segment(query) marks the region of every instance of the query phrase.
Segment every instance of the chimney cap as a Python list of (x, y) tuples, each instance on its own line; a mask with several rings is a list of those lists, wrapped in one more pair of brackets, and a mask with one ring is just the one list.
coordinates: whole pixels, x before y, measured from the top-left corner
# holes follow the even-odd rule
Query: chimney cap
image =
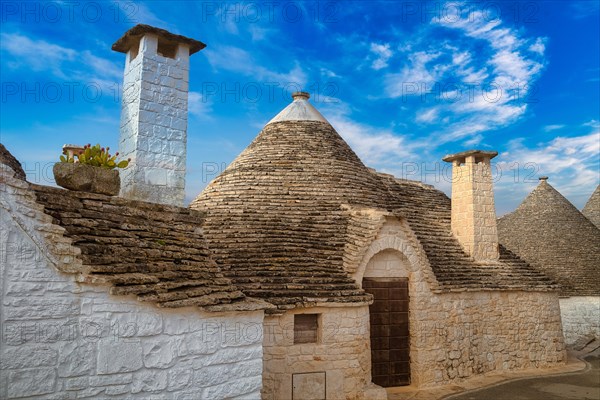
[(307, 100), (310, 98), (310, 94), (307, 92), (302, 91), (292, 92), (292, 99), (295, 100)]
[(451, 162), (458, 159), (462, 159), (472, 155), (476, 156), (485, 157), (491, 159), (498, 155), (498, 152), (494, 151), (474, 150), (468, 150), (462, 152), (446, 155), (442, 160), (446, 162)]
[(163, 38), (168, 41), (175, 43), (180, 43), (188, 45), (190, 49), (189, 54), (191, 55), (205, 48), (206, 44), (194, 39), (180, 35), (174, 34), (163, 29), (143, 24), (138, 24), (124, 33), (125, 34), (112, 45), (112, 50), (123, 53), (127, 53), (132, 46), (140, 41), (141, 37), (148, 33), (151, 33)]
[(548, 180), (548, 176), (540, 176), (538, 179), (541, 181), (546, 181)]

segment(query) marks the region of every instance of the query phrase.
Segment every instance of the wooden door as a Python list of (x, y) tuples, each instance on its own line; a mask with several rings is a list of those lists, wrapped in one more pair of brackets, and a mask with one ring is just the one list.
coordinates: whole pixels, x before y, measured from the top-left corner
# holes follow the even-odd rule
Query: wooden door
[(374, 302), (370, 307), (370, 324), (372, 367), (372, 381), (376, 384), (385, 387), (401, 386), (410, 384), (409, 322), (408, 315), (409, 305), (408, 286), (408, 278), (364, 278), (363, 283), (363, 290), (374, 295)]

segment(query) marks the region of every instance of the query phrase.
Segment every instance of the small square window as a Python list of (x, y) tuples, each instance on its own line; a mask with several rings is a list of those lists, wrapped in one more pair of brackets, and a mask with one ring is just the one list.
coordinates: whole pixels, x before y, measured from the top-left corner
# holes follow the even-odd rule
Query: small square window
[(166, 41), (161, 38), (158, 39), (157, 52), (158, 54), (166, 58), (170, 58), (174, 59), (176, 58), (178, 46), (177, 43), (174, 43)]
[(305, 343), (317, 343), (318, 337), (318, 320), (319, 314), (294, 314), (294, 344)]

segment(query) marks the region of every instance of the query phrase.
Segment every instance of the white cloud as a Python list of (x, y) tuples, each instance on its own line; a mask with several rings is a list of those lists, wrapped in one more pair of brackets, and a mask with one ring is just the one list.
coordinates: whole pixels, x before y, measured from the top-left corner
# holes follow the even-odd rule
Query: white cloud
[(254, 25), (250, 25), (249, 30), (253, 42), (256, 42), (264, 40), (267, 36), (268, 32), (268, 30)]
[(212, 101), (203, 97), (202, 93), (190, 91), (188, 95), (188, 108), (189, 114), (202, 119), (212, 119), (212, 114), (213, 110), (212, 105)]
[(288, 84), (293, 83), (302, 87), (307, 83), (307, 78), (306, 74), (300, 66), (298, 62), (287, 72), (276, 72), (262, 66), (255, 62), (251, 54), (245, 50), (232, 46), (221, 46), (218, 50), (206, 49), (205, 53), (212, 67), (218, 70), (221, 69), (242, 74), (242, 75), (263, 81), (274, 82), (282, 84)]
[(513, 197), (515, 189), (523, 197), (538, 184), (537, 177), (543, 175), (549, 176), (549, 182), (566, 197), (579, 207), (583, 205), (589, 196), (590, 188), (595, 188), (599, 180), (600, 131), (596, 126), (588, 134), (572, 137), (557, 137), (548, 142), (540, 143), (533, 146), (525, 146), (525, 138), (520, 138), (510, 141), (505, 152), (500, 153), (498, 166), (503, 176), (496, 184), (500, 195), (509, 198), (509, 192)]
[(2, 50), (10, 54), (14, 58), (8, 64), (15, 68), (26, 66), (35, 71), (42, 71), (49, 70), (58, 77), (66, 79), (67, 75), (63, 69), (63, 64), (76, 60), (77, 50), (64, 47), (41, 40), (33, 40), (28, 37), (15, 33), (0, 33)]
[(529, 51), (530, 51), (543, 55), (545, 51), (545, 40), (541, 38), (537, 38), (535, 43), (533, 44), (529, 47)]
[(407, 85), (416, 85), (420, 87), (422, 85), (429, 87), (440, 77), (439, 71), (432, 67), (429, 63), (437, 59), (442, 54), (436, 51), (433, 50), (429, 51), (420, 51), (411, 54), (407, 61), (407, 63), (402, 69), (400, 73), (390, 73), (385, 76), (385, 90), (389, 97), (395, 98), (405, 95), (407, 91)]
[(600, 121), (592, 119), (593, 120), (591, 120), (587, 122), (582, 124), (582, 126), (590, 127), (598, 129), (600, 128)]
[(371, 43), (370, 47), (370, 51), (378, 57), (374, 59), (372, 63), (371, 68), (375, 70), (379, 70), (388, 66), (388, 61), (392, 56), (392, 52), (389, 44), (383, 44)]
[(320, 67), (320, 72), (323, 77), (330, 78), (339, 78), (340, 76), (338, 75), (333, 71), (327, 68), (322, 67), (321, 69)]
[(367, 124), (357, 122), (350, 117), (351, 107), (337, 98), (335, 101), (324, 102), (320, 108), (323, 114), (331, 124), (357, 154), (366, 165), (391, 173), (401, 174), (401, 166), (403, 162), (417, 159), (415, 154), (416, 144), (408, 141), (405, 137), (390, 129), (371, 126)]
[(547, 125), (543, 127), (543, 129), (545, 132), (549, 132), (557, 130), (559, 130), (565, 127), (565, 125), (563, 124), (550, 124), (552, 125)]
[(42, 40), (38, 40), (16, 33), (1, 33), (2, 51), (7, 53), (11, 58), (6, 64), (13, 68), (28, 68), (34, 71), (49, 71), (56, 77), (62, 79), (76, 80), (88, 84), (98, 84), (104, 89), (114, 88), (114, 83), (121, 81), (123, 72), (122, 67), (106, 59), (94, 55), (88, 50), (80, 51), (55, 44)]
[[(410, 45), (400, 46), (400, 53), (405, 61), (398, 72), (389, 73), (384, 76), (384, 93), (391, 98), (414, 98), (421, 101), (415, 117), (417, 122), (432, 122), (436, 120), (442, 123), (438, 131), (431, 134), (439, 144), (464, 139), (467, 144), (479, 143), (483, 139), (482, 134), (514, 123), (526, 113), (531, 88), (545, 66), (545, 38), (524, 36), (523, 31), (507, 27), (500, 19), (491, 20), (479, 10), (453, 18), (434, 18), (407, 41)], [(448, 35), (447, 29), (453, 31), (454, 35)], [(441, 39), (440, 29), (444, 31)]]
[(419, 122), (430, 123), (435, 122), (438, 116), (438, 109), (434, 107), (434, 108), (427, 109), (421, 110), (417, 113), (416, 117), (416, 121)]
[(89, 50), (85, 50), (87, 51), (82, 52), (81, 59), (84, 65), (85, 65), (92, 69), (97, 76), (101, 76), (105, 78), (111, 78), (117, 81), (121, 81), (123, 74), (123, 67), (120, 65), (118, 66), (114, 63), (106, 59), (93, 55)]
[(120, 21), (125, 21), (132, 24), (139, 23), (147, 24), (153, 26), (160, 27), (174, 33), (179, 33), (178, 25), (172, 24), (170, 18), (163, 19), (159, 17), (149, 9), (147, 5), (141, 2), (133, 2), (122, 5), (124, 7), (116, 7), (122, 15), (120, 17)]
[(596, 1), (582, 0), (580, 1), (573, 1), (569, 4), (572, 11), (572, 17), (576, 19), (580, 19), (585, 18), (591, 16), (597, 16), (600, 10), (600, 2)]

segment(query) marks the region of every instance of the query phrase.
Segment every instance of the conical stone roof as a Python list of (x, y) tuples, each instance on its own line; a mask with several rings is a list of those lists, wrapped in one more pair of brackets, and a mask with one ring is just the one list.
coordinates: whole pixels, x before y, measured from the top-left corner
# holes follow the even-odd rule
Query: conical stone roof
[(515, 254), (554, 279), (563, 286), (562, 295), (600, 295), (600, 230), (594, 225), (572, 204), (547, 182), (547, 178), (541, 178), (541, 182), (526, 198), (515, 211), (502, 217), (498, 221), (499, 242)]
[(600, 229), (600, 185), (598, 185), (586, 204), (581, 212), (595, 225)]
[(269, 122), (249, 146), (191, 203), (190, 207), (207, 212), (207, 218), (203, 227), (214, 242), (212, 248), (219, 263), (224, 266), (233, 266), (230, 275), (245, 288), (246, 295), (270, 299), (272, 303), (286, 307), (295, 304), (307, 305), (311, 298), (317, 302), (333, 301), (340, 302), (368, 301), (371, 297), (361, 290), (342, 268), (346, 222), (347, 215), (340, 204), (358, 204), (370, 206), (379, 202), (388, 193), (378, 177), (370, 171), (321, 114), (309, 104), (303, 92), (301, 97), (295, 94), (294, 102)]

